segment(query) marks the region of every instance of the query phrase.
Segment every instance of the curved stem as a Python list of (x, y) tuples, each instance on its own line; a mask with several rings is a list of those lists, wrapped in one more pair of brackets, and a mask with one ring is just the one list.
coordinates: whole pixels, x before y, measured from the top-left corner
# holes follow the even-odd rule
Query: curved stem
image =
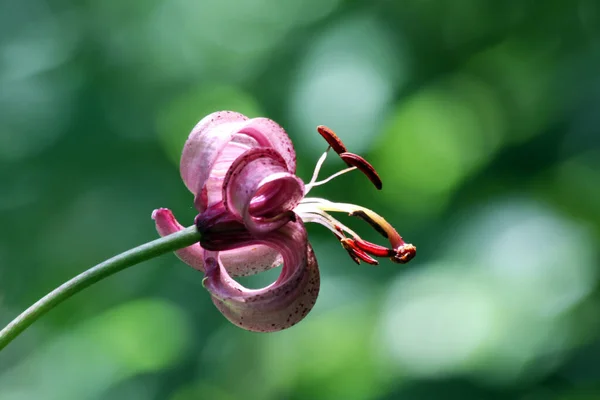
[(195, 226), (191, 226), (175, 233), (141, 245), (117, 255), (87, 270), (61, 285), (43, 297), (18, 316), (0, 332), (0, 351), (35, 321), (51, 309), (85, 288), (113, 274), (139, 263), (172, 251), (192, 245), (200, 240), (200, 234)]

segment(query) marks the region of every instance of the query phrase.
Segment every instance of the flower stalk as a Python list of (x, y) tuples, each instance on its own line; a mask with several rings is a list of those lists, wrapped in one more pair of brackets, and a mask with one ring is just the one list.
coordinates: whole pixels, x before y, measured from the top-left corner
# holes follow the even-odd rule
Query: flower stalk
[(174, 233), (141, 245), (117, 255), (87, 270), (61, 285), (36, 302), (7, 325), (0, 333), (0, 351), (5, 347), (29, 326), (53, 308), (82, 290), (103, 279), (127, 268), (156, 257), (191, 245), (200, 241), (201, 236), (196, 227), (192, 226)]

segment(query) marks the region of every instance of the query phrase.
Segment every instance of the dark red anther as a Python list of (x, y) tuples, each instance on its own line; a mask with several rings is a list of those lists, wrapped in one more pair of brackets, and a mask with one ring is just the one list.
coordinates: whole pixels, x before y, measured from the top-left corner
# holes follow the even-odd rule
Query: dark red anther
[(353, 250), (344, 246), (343, 246), (345, 250), (346, 250), (353, 261), (358, 265), (360, 265), (360, 259), (355, 255)]
[(327, 142), (332, 149), (338, 154), (346, 152), (347, 150), (345, 146), (339, 137), (335, 134), (333, 130), (323, 125), (317, 126), (317, 130), (321, 135)]
[(354, 252), (353, 246), (349, 244), (350, 239), (345, 238), (341, 240), (341, 244), (343, 248), (347, 251), (352, 260), (357, 264), (360, 265), (360, 260), (356, 254)]
[(377, 265), (379, 264), (377, 260), (370, 256), (364, 251), (357, 247), (355, 241), (352, 239), (346, 238), (341, 240), (342, 247), (346, 250), (355, 263), (360, 264), (360, 260), (371, 265)]
[(382, 182), (379, 176), (373, 166), (369, 163), (362, 157), (356, 154), (347, 152), (344, 152), (339, 155), (348, 166), (355, 167), (365, 175), (374, 185), (378, 190), (382, 190)]
[(356, 238), (358, 239), (354, 239), (354, 243), (356, 247), (365, 252), (373, 256), (378, 257), (391, 257), (396, 255), (396, 251), (361, 239)]

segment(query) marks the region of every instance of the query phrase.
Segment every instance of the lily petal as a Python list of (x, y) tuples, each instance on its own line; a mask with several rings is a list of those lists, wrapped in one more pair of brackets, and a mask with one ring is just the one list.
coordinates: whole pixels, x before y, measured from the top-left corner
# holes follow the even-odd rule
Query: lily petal
[(252, 118), (238, 132), (249, 135), (257, 141), (261, 147), (270, 147), (277, 151), (282, 156), (286, 163), (288, 171), (292, 173), (296, 173), (296, 156), (293, 144), (283, 127), (272, 120), (267, 118)]
[[(155, 222), (157, 231), (161, 237), (169, 235), (184, 229), (184, 228), (176, 219), (171, 211), (165, 208), (161, 208), (153, 211), (152, 218)], [(198, 242), (192, 245), (175, 251), (175, 253), (181, 260), (195, 269), (204, 272), (204, 251)]]
[(233, 277), (240, 276), (249, 276), (277, 267), (282, 264), (282, 259), (280, 255), (271, 248), (263, 245), (255, 245), (253, 246), (247, 246), (227, 251), (221, 252), (220, 258), (228, 274)]
[(188, 189), (196, 196), (196, 205), (201, 212), (209, 205), (205, 190), (205, 185), (217, 161), (223, 150), (232, 139), (234, 134), (244, 125), (248, 118), (241, 114), (229, 111), (221, 111), (209, 115), (204, 118), (194, 127), (185, 144), (182, 154), (180, 165), (180, 172), (183, 180)]
[[(228, 272), (232, 276), (243, 276), (252, 275), (272, 268), (281, 264), (281, 258), (275, 250), (263, 245), (252, 245), (221, 252), (221, 258)], [(184, 229), (184, 228), (176, 219), (170, 210), (165, 208), (153, 210), (152, 217), (155, 221), (156, 227), (160, 236), (165, 236)], [(204, 249), (197, 243), (185, 248), (174, 251), (178, 258), (195, 269), (204, 272)]]
[(294, 174), (296, 166), (296, 155), (291, 141), (283, 128), (273, 121), (266, 118), (259, 118), (249, 119), (244, 115), (230, 111), (220, 111), (209, 115), (201, 120), (194, 128), (190, 134), (183, 149), (180, 166), (181, 175), (187, 187), (195, 196), (195, 206), (201, 212), (221, 200), (221, 194), (222, 180), (231, 163), (242, 153), (251, 148), (262, 147), (271, 148), (280, 153), (285, 162), (288, 171)]
[[(205, 262), (207, 269), (204, 285), (211, 295), (213, 302), (225, 317), (235, 324), (247, 330), (265, 332), (278, 331), (292, 326), (304, 318), (315, 304), (319, 292), (320, 282), (318, 266), (312, 247), (308, 244), (305, 229), (301, 221), (288, 223), (279, 230), (271, 232), (259, 239), (248, 235), (247, 243), (262, 243), (281, 253), (284, 262), (280, 276), (274, 283), (262, 289), (247, 289), (231, 278), (220, 259), (220, 251), (205, 251)], [(223, 247), (228, 248), (236, 244), (228, 244)]]
[(297, 177), (288, 171), (285, 161), (281, 155), (272, 148), (255, 148), (247, 151), (237, 158), (230, 167), (224, 180), (223, 187), (223, 202), (228, 211), (243, 221), (248, 229), (257, 233), (263, 233), (277, 229), (295, 217), (293, 210), (303, 197), (304, 191), (304, 183)]

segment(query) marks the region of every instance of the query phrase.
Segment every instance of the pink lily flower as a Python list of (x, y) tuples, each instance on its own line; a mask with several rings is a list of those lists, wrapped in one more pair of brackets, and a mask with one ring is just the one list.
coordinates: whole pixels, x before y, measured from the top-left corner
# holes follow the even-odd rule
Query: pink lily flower
[[(252, 331), (277, 331), (294, 325), (306, 316), (316, 302), (320, 284), (317, 260), (308, 241), (304, 223), (315, 222), (329, 229), (356, 263), (378, 264), (376, 257), (385, 257), (397, 263), (406, 263), (416, 255), (416, 247), (406, 243), (391, 225), (375, 212), (360, 206), (307, 196), (312, 189), (350, 171), (357, 170), (365, 174), (379, 190), (383, 186), (374, 168), (360, 156), (348, 152), (341, 140), (329, 128), (321, 126), (316, 129), (330, 145), (318, 161), (311, 180), (306, 184), (296, 176), (296, 158), (292, 143), (283, 128), (273, 121), (265, 118), (250, 119), (238, 113), (223, 110), (207, 116), (194, 127), (183, 149), (180, 170), (185, 184), (194, 195), (194, 203), (199, 212), (196, 223), (202, 235), (201, 243), (176, 251), (177, 256), (187, 264), (205, 273), (204, 284), (217, 308), (234, 324)], [(389, 248), (368, 242), (332, 216), (330, 212), (342, 212), (363, 219), (390, 242)], [(280, 277), (272, 284), (262, 289), (247, 289), (235, 281), (232, 276), (251, 275), (279, 265), (283, 261)], [(164, 236), (183, 229), (169, 209), (154, 210), (153, 215), (159, 235)], [(334, 150), (349, 167), (318, 182), (319, 171), (330, 149)]]

